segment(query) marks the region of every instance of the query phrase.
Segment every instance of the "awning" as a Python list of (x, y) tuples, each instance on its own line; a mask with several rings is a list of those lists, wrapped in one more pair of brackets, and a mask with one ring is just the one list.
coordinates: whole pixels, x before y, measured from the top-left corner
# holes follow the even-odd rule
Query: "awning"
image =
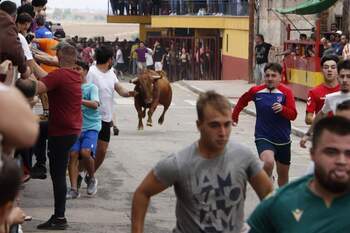
[(289, 14), (306, 15), (320, 13), (327, 9), (333, 5), (338, 1), (336, 0), (307, 0), (293, 7), (285, 8), (280, 8), (276, 9), (276, 11), (282, 14)]

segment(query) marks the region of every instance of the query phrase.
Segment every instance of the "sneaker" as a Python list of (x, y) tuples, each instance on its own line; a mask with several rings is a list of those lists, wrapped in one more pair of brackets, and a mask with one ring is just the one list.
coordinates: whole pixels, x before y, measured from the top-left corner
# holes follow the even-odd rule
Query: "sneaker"
[(50, 219), (48, 221), (37, 226), (37, 229), (46, 230), (63, 230), (67, 229), (68, 225), (66, 218), (61, 219), (57, 218), (56, 218), (53, 214)]
[(80, 175), (82, 174), (79, 174), (77, 180), (77, 189), (79, 190), (81, 186), (83, 178), (84, 177)]
[(45, 179), (47, 178), (46, 171), (47, 173), (46, 168), (44, 165), (35, 164), (33, 168), (31, 169), (30, 174), (31, 178), (34, 179)]
[(89, 181), (89, 183), (87, 189), (87, 194), (90, 195), (95, 195), (97, 193), (97, 189), (98, 181), (96, 178), (92, 177)]
[(67, 199), (76, 199), (80, 197), (80, 193), (77, 191), (71, 188), (67, 191), (66, 198)]

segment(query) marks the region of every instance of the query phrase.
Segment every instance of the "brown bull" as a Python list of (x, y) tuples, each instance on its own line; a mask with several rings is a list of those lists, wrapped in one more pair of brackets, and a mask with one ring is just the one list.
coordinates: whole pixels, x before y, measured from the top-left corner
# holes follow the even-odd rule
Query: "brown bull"
[(138, 114), (139, 123), (138, 124), (138, 130), (143, 130), (143, 125), (142, 118), (144, 118), (146, 114), (146, 109), (149, 108), (148, 113), (147, 126), (152, 126), (152, 116), (154, 112), (159, 104), (164, 106), (163, 112), (159, 118), (158, 123), (161, 124), (164, 122), (164, 116), (171, 103), (172, 97), (172, 90), (169, 81), (168, 81), (164, 72), (157, 72), (150, 70), (145, 70), (144, 72), (138, 75), (138, 77), (130, 81), (130, 82), (135, 84), (135, 90), (137, 94), (134, 98), (134, 104)]

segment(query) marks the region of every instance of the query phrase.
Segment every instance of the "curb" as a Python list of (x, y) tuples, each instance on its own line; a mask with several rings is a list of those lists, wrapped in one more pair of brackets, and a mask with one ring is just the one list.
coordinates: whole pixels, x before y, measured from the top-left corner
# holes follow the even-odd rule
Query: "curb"
[[(205, 92), (205, 91), (201, 89), (190, 84), (183, 80), (181, 80), (177, 82), (177, 83), (182, 86), (185, 87), (194, 93), (198, 95)], [(291, 133), (296, 136), (299, 137), (303, 137), (303, 136), (306, 132), (303, 130), (302, 130), (299, 128), (292, 126), (291, 129)], [(248, 109), (241, 110), (249, 115), (256, 117), (256, 112), (252, 110)], [(229, 100), (231, 104), (235, 107), (237, 103), (231, 100)]]

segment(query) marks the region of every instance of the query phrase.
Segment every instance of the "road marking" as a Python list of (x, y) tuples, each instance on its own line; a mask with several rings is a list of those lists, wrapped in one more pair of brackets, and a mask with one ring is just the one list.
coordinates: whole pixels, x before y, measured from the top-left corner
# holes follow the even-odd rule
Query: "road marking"
[(124, 98), (116, 98), (114, 102), (118, 105), (133, 105), (134, 103), (134, 99)]
[(184, 100), (184, 102), (185, 102), (192, 106), (196, 106), (196, 101), (194, 100)]

